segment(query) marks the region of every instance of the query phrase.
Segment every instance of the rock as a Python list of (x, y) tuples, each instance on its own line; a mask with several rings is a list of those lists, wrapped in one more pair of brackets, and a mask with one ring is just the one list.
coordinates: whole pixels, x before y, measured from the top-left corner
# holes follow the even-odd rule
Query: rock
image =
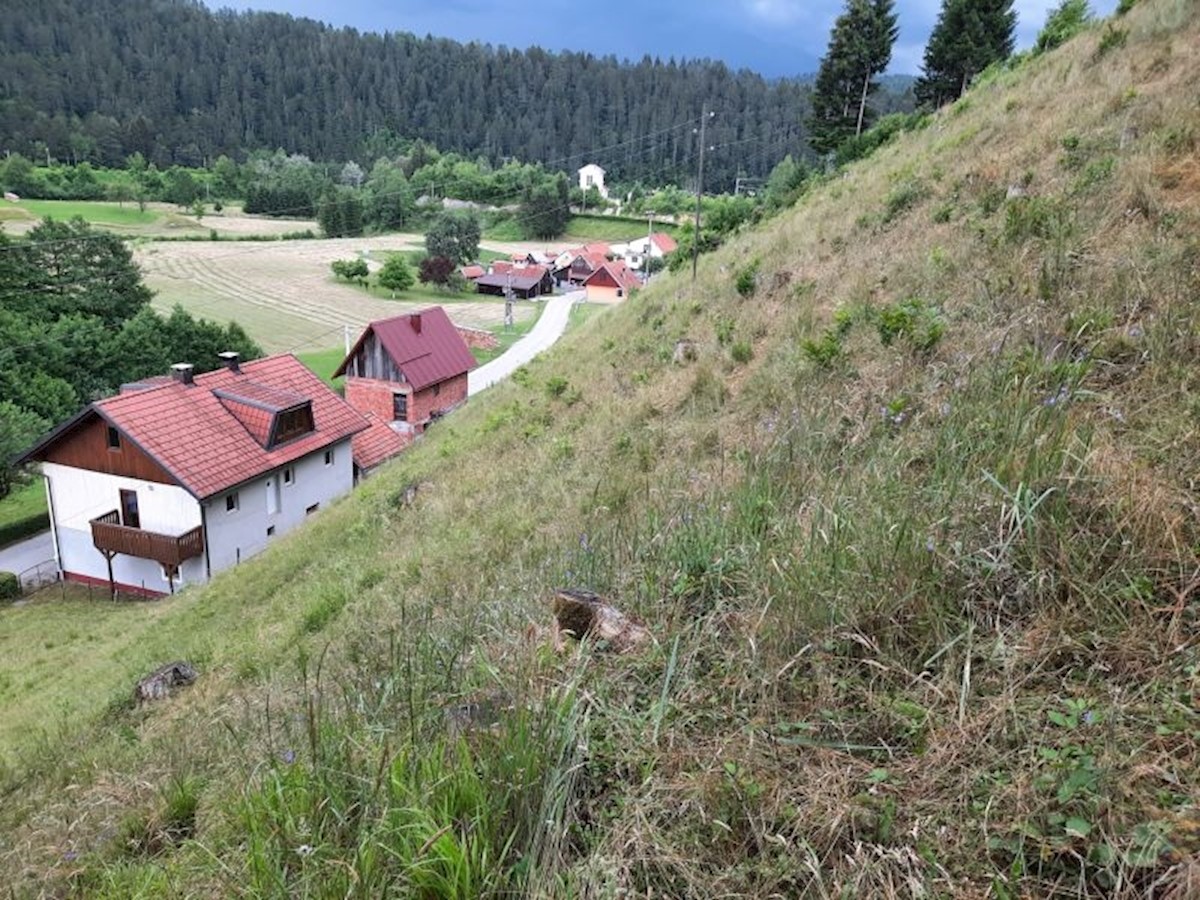
[(1028, 196), (1028, 191), (1024, 186), (1018, 185), (1010, 185), (1006, 192), (1006, 199), (1010, 200)]
[(175, 661), (164, 666), (139, 681), (134, 690), (135, 702), (145, 702), (163, 699), (169, 696), (173, 688), (187, 686), (193, 683), (197, 677), (197, 672), (190, 663), (183, 661)]
[(633, 621), (597, 595), (589, 591), (561, 589), (555, 593), (554, 608), (557, 624), (560, 630), (580, 639), (587, 637), (604, 642), (617, 653), (625, 653), (639, 648), (649, 640), (650, 634), (644, 626)]
[(697, 357), (697, 352), (694, 342), (687, 338), (676, 341), (673, 356), (673, 364), (682, 365), (694, 361)]

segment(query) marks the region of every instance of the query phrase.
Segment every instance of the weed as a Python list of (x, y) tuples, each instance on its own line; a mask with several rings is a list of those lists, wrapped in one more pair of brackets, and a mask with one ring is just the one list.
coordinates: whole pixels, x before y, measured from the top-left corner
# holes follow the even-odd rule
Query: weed
[(349, 598), (347, 592), (339, 588), (330, 587), (325, 589), (314, 603), (309, 606), (302, 620), (301, 629), (304, 633), (313, 634), (323, 631), (340, 613), (347, 603)]
[(879, 339), (884, 346), (891, 346), (899, 338), (905, 340), (916, 352), (929, 353), (937, 346), (945, 332), (945, 321), (939, 309), (919, 298), (910, 298), (899, 303), (882, 307), (876, 314)]
[(1100, 59), (1113, 51), (1124, 47), (1128, 37), (1128, 31), (1109, 22), (1103, 30), (1094, 55), (1094, 59)]
[(843, 355), (844, 350), (841, 339), (837, 331), (829, 329), (818, 338), (804, 340), (801, 345), (805, 356), (821, 368), (831, 368)]
[(739, 340), (734, 342), (731, 348), (731, 357), (735, 363), (742, 364), (748, 363), (753, 358), (753, 348), (749, 341), (743, 340)]
[(906, 179), (894, 187), (888, 194), (881, 222), (886, 225), (894, 221), (914, 206), (923, 198), (925, 191), (924, 185), (918, 179)]

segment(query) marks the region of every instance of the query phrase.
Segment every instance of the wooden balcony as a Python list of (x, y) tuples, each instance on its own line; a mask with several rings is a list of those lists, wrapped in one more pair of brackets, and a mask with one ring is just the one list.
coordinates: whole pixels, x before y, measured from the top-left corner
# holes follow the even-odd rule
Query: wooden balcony
[(154, 560), (170, 570), (176, 570), (185, 560), (202, 555), (204, 551), (203, 529), (199, 526), (178, 536), (173, 536), (121, 525), (118, 511), (114, 510), (92, 520), (90, 524), (95, 547), (107, 556), (119, 554)]

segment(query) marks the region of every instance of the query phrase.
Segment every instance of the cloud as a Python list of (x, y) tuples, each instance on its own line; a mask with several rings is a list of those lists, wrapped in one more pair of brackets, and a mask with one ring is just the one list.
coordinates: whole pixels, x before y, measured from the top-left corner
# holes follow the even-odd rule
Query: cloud
[(757, 18), (774, 25), (783, 25), (790, 24), (798, 20), (801, 16), (804, 4), (795, 0), (744, 0), (744, 6), (750, 14)]

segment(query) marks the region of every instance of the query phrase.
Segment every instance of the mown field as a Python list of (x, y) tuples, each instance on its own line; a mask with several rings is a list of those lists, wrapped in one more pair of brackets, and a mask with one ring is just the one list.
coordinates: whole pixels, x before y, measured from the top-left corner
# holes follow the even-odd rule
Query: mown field
[(79, 217), (96, 226), (133, 238), (160, 238), (206, 240), (213, 234), (225, 239), (278, 237), (284, 234), (320, 230), (314, 221), (279, 219), (244, 215), (238, 206), (228, 206), (219, 213), (209, 209), (199, 218), (170, 204), (148, 203), (144, 211), (134, 202), (31, 200), (23, 199), (17, 202), (4, 201), (0, 206), (0, 222), (8, 234), (20, 234), (26, 232), (44, 218), (67, 219)]
[(369, 290), (334, 279), (329, 267), (334, 260), (390, 251), (417, 251), (408, 235), (369, 238), (238, 243), (206, 242), (143, 242), (135, 248), (135, 257), (155, 295), (153, 305), (166, 312), (177, 304), (196, 315), (222, 322), (237, 320), (269, 353), (320, 349), (338, 341), (347, 326), (355, 335), (368, 322), (434, 304), (444, 305), (454, 322), (473, 327), (491, 328), (503, 321), (503, 302), (470, 294), (448, 294), (419, 285), (391, 300), (390, 293), (373, 286)]

